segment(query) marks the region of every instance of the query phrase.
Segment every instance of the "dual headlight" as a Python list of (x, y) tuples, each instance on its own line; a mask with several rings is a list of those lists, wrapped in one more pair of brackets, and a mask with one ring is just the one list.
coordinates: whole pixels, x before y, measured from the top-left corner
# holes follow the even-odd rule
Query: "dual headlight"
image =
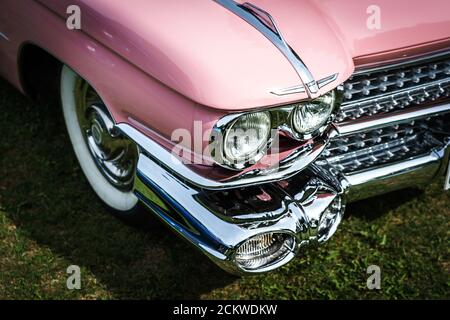
[(271, 125), (271, 116), (269, 112), (258, 112), (243, 115), (235, 120), (226, 131), (223, 143), (223, 151), (226, 158), (228, 160), (232, 163), (241, 163), (253, 159), (259, 160), (264, 149), (267, 149), (267, 145), (270, 139), (272, 126)]
[(326, 124), (330, 117), (334, 109), (335, 101), (335, 95), (334, 91), (330, 92), (330, 93), (304, 104), (298, 106), (294, 109), (292, 117), (292, 124), (296, 132), (303, 136), (307, 136), (312, 134), (318, 130)]
[(214, 146), (212, 155), (216, 162), (221, 165), (229, 168), (241, 170), (259, 161), (266, 153), (277, 130), (282, 130), (292, 137), (299, 140), (306, 140), (320, 134), (328, 124), (336, 104), (336, 91), (332, 91), (314, 100), (308, 102), (262, 111), (242, 114), (225, 120), (223, 124), (216, 125), (213, 135)]

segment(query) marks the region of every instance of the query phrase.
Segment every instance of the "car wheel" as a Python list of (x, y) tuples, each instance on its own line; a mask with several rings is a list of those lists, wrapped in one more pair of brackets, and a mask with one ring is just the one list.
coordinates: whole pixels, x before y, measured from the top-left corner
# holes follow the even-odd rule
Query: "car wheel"
[(138, 156), (138, 149), (134, 142), (121, 134), (116, 128), (113, 120), (102, 100), (90, 84), (67, 66), (63, 66), (61, 73), (60, 89), (63, 112), (69, 136), (79, 163), (90, 185), (100, 199), (117, 215), (121, 218), (130, 218), (141, 212), (138, 199), (132, 191)]

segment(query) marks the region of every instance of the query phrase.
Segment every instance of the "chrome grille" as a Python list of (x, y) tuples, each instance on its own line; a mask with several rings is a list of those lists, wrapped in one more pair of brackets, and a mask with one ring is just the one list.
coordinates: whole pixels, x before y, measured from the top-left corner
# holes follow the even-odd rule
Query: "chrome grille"
[(450, 118), (447, 116), (438, 116), (436, 117), (413, 121), (401, 124), (389, 125), (383, 128), (368, 131), (334, 138), (322, 155), (321, 159), (326, 161), (336, 169), (344, 173), (352, 173), (385, 164), (403, 160), (412, 157), (422, 155), (430, 151), (432, 148), (440, 146), (442, 141), (442, 136), (450, 136)]
[(336, 122), (341, 123), (376, 114), (391, 112), (407, 108), (411, 106), (433, 101), (450, 96), (450, 55), (442, 56), (419, 61), (416, 63), (408, 63), (355, 73), (349, 80), (344, 83), (344, 92), (343, 103), (340, 112), (337, 116)]
[[(450, 52), (427, 57), (423, 59), (356, 72), (349, 80), (344, 83), (344, 96), (342, 106), (335, 123), (342, 134), (333, 138), (319, 160), (328, 162), (331, 166), (345, 174), (353, 174), (385, 165), (400, 162), (418, 156), (429, 154), (433, 148), (442, 147), (444, 140), (450, 136), (450, 107), (443, 107), (440, 113), (431, 113), (419, 118), (412, 115), (419, 110), (431, 110), (435, 106), (440, 105), (444, 106), (450, 103)], [(362, 124), (367, 125), (369, 129), (362, 131), (360, 127), (353, 124)]]

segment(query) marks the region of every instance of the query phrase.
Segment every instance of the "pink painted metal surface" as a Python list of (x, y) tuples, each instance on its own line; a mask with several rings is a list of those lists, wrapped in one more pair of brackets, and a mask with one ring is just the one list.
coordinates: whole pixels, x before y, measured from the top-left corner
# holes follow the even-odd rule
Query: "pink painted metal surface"
[[(168, 147), (172, 145), (169, 138), (175, 128), (185, 128), (192, 131), (194, 121), (203, 121), (203, 133), (208, 134), (217, 119), (229, 112), (279, 105), (304, 99), (304, 94), (278, 96), (271, 94), (272, 90), (298, 85), (299, 79), (288, 61), (265, 37), (243, 20), (211, 0), (182, 1), (178, 0), (2, 0), (0, 15), (0, 32), (5, 36), (0, 39), (0, 74), (20, 88), (18, 61), (22, 45), (32, 43), (46, 50), (74, 69), (94, 86), (108, 105), (117, 122), (133, 122), (133, 118), (142, 124), (141, 130)], [(253, 0), (252, 2), (272, 14), (288, 42), (310, 69), (316, 80), (338, 72), (338, 80), (323, 88), (322, 92), (330, 90), (347, 79), (357, 65), (363, 65), (425, 53), (450, 47), (450, 2), (446, 0), (416, 1), (398, 0), (379, 0), (375, 3), (381, 8), (381, 30), (372, 30), (367, 27), (367, 8), (373, 1), (331, 0), (325, 1), (299, 0)], [(82, 10), (82, 31), (69, 31), (65, 24), (67, 5), (78, 4)]]
[[(377, 0), (334, 0), (320, 1), (308, 0), (304, 1), (290, 0), (273, 1), (269, 0), (252, 0), (251, 2), (269, 11), (277, 21), (290, 45), (299, 53), (301, 57), (314, 73), (327, 72), (337, 64), (340, 70), (344, 69), (339, 51), (340, 44), (352, 59), (358, 61), (365, 57), (364, 63), (383, 61), (383, 53), (398, 52), (398, 58), (405, 58), (415, 54), (425, 53), (444, 48), (450, 48), (450, 2), (446, 0), (433, 0), (429, 1), (413, 0)], [(375, 4), (379, 9), (380, 15), (380, 28), (369, 28), (367, 24), (368, 19), (372, 12), (369, 8)], [(333, 57), (329, 47), (338, 56)], [(327, 41), (331, 41), (332, 46), (328, 46)], [(416, 47), (422, 48), (418, 53)]]
[[(0, 66), (0, 75), (9, 80), (18, 87), (21, 87), (18, 65), (18, 60), (21, 47), (25, 44), (31, 43), (44, 49), (65, 63), (86, 79), (99, 93), (117, 122), (137, 123), (134, 119), (145, 125), (137, 128), (169, 149), (174, 145), (170, 140), (173, 130), (177, 128), (184, 128), (193, 132), (194, 121), (201, 121), (203, 125), (203, 130), (209, 132), (217, 119), (226, 114), (222, 111), (203, 106), (187, 98), (161, 83), (98, 42), (93, 39), (83, 32), (67, 30), (65, 21), (35, 1), (29, 0), (16, 1), (12, 0), (2, 0), (9, 7), (8, 11), (0, 10), (0, 20), (3, 27), (1, 32), (5, 33), (9, 40), (1, 40), (0, 45), (0, 53), (2, 58)], [(192, 146), (191, 141), (185, 141), (186, 147)]]
[[(111, 0), (39, 0), (63, 17), (67, 15), (65, 11), (69, 4), (79, 4), (84, 12), (83, 30), (90, 35), (163, 83), (192, 100), (204, 105), (225, 110), (238, 110), (278, 104), (305, 98), (304, 95), (278, 97), (271, 94), (271, 90), (298, 85), (299, 81), (291, 66), (276, 48), (256, 30), (241, 19), (212, 1), (146, 0), (117, 1)], [(373, 2), (369, 0), (357, 1), (346, 0), (338, 1), (254, 0), (253, 3), (268, 11), (274, 17), (288, 42), (311, 70), (317, 80), (335, 73), (340, 73), (336, 85), (349, 77), (353, 70), (353, 58), (429, 43), (450, 37), (449, 1), (437, 0), (429, 2), (417, 1), (394, 1), (384, 0), (376, 2), (382, 15), (380, 30), (370, 30), (367, 25), (368, 14), (367, 9)]]

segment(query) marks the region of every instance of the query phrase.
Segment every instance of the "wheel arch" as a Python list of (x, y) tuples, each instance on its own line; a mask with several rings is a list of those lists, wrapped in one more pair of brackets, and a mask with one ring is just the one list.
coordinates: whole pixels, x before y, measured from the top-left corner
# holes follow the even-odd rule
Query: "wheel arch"
[[(35, 100), (60, 100), (60, 77), (63, 66), (72, 67), (45, 49), (40, 46), (30, 42), (26, 42), (20, 47), (18, 58), (18, 67), (20, 83), (22, 89), (26, 95)], [(103, 100), (102, 95), (82, 74), (79, 76), (89, 82)], [(113, 120), (115, 120), (110, 110), (109, 106), (105, 103), (106, 110)]]
[(33, 99), (58, 97), (59, 89), (59, 76), (63, 63), (57, 58), (41, 47), (35, 44), (27, 42), (22, 45), (19, 51), (18, 58), (18, 67), (20, 83), (23, 90), (27, 95)]

